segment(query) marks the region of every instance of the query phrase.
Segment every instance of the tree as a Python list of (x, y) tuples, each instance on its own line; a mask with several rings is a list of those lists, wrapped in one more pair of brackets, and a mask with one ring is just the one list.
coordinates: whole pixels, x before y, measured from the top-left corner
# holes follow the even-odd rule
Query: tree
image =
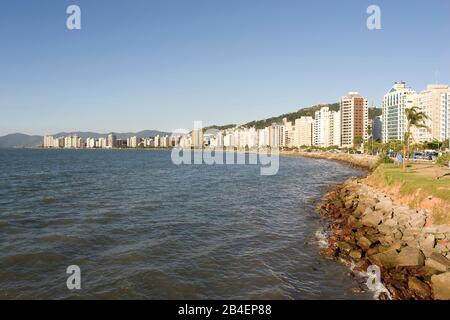
[(412, 127), (421, 128), (425, 128), (429, 130), (424, 121), (429, 118), (424, 112), (420, 111), (418, 107), (414, 106), (413, 107), (405, 109), (405, 114), (407, 123), (405, 137), (403, 154), (404, 154), (403, 166), (403, 170), (406, 170), (407, 160), (408, 162), (410, 150), (411, 130)]
[(353, 146), (355, 149), (360, 147), (363, 142), (363, 138), (360, 136), (355, 136), (354, 139), (354, 146)]

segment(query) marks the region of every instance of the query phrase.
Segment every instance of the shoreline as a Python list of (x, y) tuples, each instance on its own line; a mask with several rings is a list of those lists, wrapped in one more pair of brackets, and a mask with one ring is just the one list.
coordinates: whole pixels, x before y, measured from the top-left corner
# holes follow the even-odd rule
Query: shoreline
[(379, 266), (382, 286), (385, 290), (376, 292), (378, 299), (389, 299), (398, 300), (411, 299), (426, 300), (441, 299), (450, 300), (450, 224), (433, 225), (429, 218), (429, 211), (419, 208), (414, 208), (401, 203), (397, 203), (395, 198), (387, 193), (378, 186), (374, 186), (368, 183), (376, 168), (376, 157), (357, 155), (311, 152), (284, 152), (283, 155), (296, 156), (337, 161), (368, 170), (363, 177), (352, 178), (334, 187), (320, 199), (316, 207), (318, 213), (325, 221), (327, 246), (320, 251), (326, 259), (339, 261), (351, 267), (350, 277), (355, 277), (362, 273), (366, 273), (370, 265)]
[(340, 162), (351, 166), (370, 171), (374, 170), (376, 165), (377, 160), (378, 160), (376, 156), (373, 156), (361, 154), (332, 153), (324, 152), (315, 152), (293, 151), (281, 151), (279, 155), (290, 156), (296, 156), (315, 159), (321, 159)]

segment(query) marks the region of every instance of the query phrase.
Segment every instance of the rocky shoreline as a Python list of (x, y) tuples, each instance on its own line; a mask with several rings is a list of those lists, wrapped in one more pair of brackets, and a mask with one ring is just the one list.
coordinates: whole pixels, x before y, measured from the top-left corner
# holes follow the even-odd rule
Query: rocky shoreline
[(353, 273), (366, 272), (370, 265), (377, 265), (381, 273), (381, 281), (389, 293), (381, 293), (379, 299), (450, 299), (450, 225), (429, 225), (426, 212), (422, 210), (413, 209), (407, 206), (394, 204), (394, 200), (389, 196), (366, 184), (363, 179), (354, 178), (348, 180), (327, 194), (317, 206), (317, 210), (327, 223), (328, 246), (321, 251), (326, 258), (340, 260), (353, 266)]

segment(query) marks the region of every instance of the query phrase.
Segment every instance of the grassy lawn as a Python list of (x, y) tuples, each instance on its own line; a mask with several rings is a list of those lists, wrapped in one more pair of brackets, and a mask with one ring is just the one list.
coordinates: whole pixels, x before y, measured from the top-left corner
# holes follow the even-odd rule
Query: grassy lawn
[(423, 207), (426, 200), (434, 198), (438, 198), (443, 202), (436, 202), (436, 205), (429, 208), (432, 212), (434, 222), (437, 224), (450, 222), (450, 170), (428, 163), (411, 163), (408, 167), (406, 171), (394, 164), (383, 164), (378, 167), (368, 179), (372, 183), (380, 187), (389, 189), (393, 193), (398, 194), (399, 198), (403, 198), (408, 199), (408, 204), (413, 207)]

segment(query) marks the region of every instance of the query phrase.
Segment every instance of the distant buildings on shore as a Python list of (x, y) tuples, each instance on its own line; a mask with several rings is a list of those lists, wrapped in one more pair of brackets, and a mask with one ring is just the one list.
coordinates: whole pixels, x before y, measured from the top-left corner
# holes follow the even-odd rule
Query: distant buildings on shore
[(177, 137), (163, 136), (158, 135), (153, 137), (139, 138), (137, 136), (133, 136), (126, 139), (118, 139), (115, 134), (110, 134), (105, 137), (93, 138), (87, 137), (89, 138), (84, 139), (75, 135), (56, 137), (49, 135), (44, 136), (43, 148), (73, 149), (101, 149), (124, 148), (136, 148), (140, 147), (145, 148), (158, 147), (172, 147), (176, 145)]
[(246, 148), (250, 149), (270, 147), (275, 148), (321, 147), (358, 148), (369, 139), (378, 140), (385, 142), (404, 139), (407, 123), (405, 113), (405, 109), (415, 106), (427, 114), (428, 118), (425, 123), (430, 129), (418, 128), (412, 128), (412, 134), (413, 140), (418, 143), (436, 140), (442, 141), (450, 138), (450, 90), (448, 85), (428, 85), (426, 90), (418, 93), (407, 86), (405, 82), (396, 82), (390, 90), (383, 96), (382, 115), (369, 120), (368, 107), (368, 101), (355, 90), (340, 98), (338, 111), (330, 110), (328, 106), (324, 106), (315, 112), (314, 117), (304, 116), (289, 122), (286, 117), (278, 123), (273, 123), (264, 128), (257, 129), (253, 127), (238, 126), (221, 130), (206, 130), (196, 127), (188, 134), (182, 134), (139, 138), (135, 136), (124, 139), (118, 139), (113, 133), (105, 137), (83, 139), (75, 135), (61, 137), (45, 136), (43, 146), (47, 148), (85, 148), (89, 149), (128, 148), (169, 148), (175, 146), (179, 146), (183, 148), (200, 148), (204, 147), (227, 148)]
[(417, 92), (407, 86), (405, 82), (396, 82), (389, 92), (384, 95), (383, 102), (382, 129), (382, 139), (384, 143), (395, 140), (403, 140), (407, 127), (405, 109), (417, 106), (418, 110), (425, 113), (428, 117), (425, 121), (425, 125), (429, 128), (412, 128), (412, 139), (416, 143), (430, 142), (434, 140), (443, 141), (450, 138), (449, 130), (450, 124), (450, 90), (448, 85), (436, 84), (431, 84), (423, 91)]

